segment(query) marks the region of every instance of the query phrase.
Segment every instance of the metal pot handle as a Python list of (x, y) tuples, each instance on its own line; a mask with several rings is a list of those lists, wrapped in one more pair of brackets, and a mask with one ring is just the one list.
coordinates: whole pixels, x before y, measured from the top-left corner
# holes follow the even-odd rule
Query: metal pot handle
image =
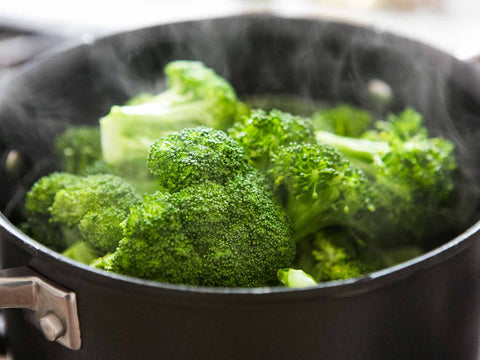
[(18, 267), (0, 271), (0, 308), (20, 308), (25, 309), (25, 318), (39, 329), (48, 341), (55, 341), (72, 350), (78, 350), (81, 346), (81, 337), (77, 310), (75, 293), (61, 288), (55, 285), (43, 278), (28, 267)]

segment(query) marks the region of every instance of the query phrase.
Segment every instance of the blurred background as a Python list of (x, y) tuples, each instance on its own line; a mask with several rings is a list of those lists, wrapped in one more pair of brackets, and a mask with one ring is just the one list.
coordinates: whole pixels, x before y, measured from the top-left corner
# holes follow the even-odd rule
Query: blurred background
[(40, 53), (66, 41), (91, 41), (97, 37), (129, 29), (169, 22), (242, 13), (268, 12), (293, 17), (322, 17), (374, 26), (381, 31), (391, 31), (407, 37), (422, 41), (448, 52), (461, 59), (468, 59), (480, 55), (480, 1), (476, 0), (234, 0), (212, 1), (179, 0), (175, 1), (163, 0), (138, 0), (134, 1), (116, 0), (93, 0), (73, 1), (51, 0), (0, 0), (0, 77), (13, 67), (20, 65)]

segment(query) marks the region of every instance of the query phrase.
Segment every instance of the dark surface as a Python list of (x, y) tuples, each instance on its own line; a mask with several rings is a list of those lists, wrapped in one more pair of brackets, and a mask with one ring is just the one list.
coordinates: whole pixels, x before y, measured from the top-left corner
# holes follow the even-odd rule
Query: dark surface
[[(46, 341), (24, 320), (20, 310), (8, 310), (7, 315), (8, 342), (16, 359), (302, 359), (397, 360), (477, 359), (480, 330), (480, 246), (477, 227), (440, 247), (443, 238), (431, 239), (433, 251), (411, 262), (362, 279), (324, 284), (318, 288), (306, 290), (264, 289), (260, 290), (187, 288), (171, 285), (155, 284), (91, 270), (55, 254), (22, 234), (4, 220), (0, 219), (6, 229), (0, 237), (2, 267), (28, 265), (53, 281), (77, 293), (83, 348), (76, 352)], [(39, 61), (23, 70), (0, 90), (0, 154), (16, 149), (23, 158), (23, 171), (16, 179), (4, 173), (0, 176), (0, 206), (11, 220), (17, 220), (16, 202), (21, 203), (21, 194), (36, 178), (55, 167), (55, 160), (50, 157), (52, 139), (70, 123), (94, 123), (114, 104), (120, 103), (140, 91), (157, 90), (162, 86), (164, 64), (173, 59), (194, 59), (203, 61), (231, 80), (240, 95), (293, 93), (331, 102), (347, 101), (367, 107), (372, 105), (367, 93), (368, 80), (379, 78), (391, 85), (395, 95), (390, 111), (399, 111), (409, 104), (423, 113), (432, 132), (447, 136), (456, 143), (463, 176), (459, 194), (461, 209), (456, 213), (451, 235), (458, 235), (474, 222), (473, 211), (477, 206), (478, 187), (476, 182), (480, 152), (480, 76), (475, 68), (422, 45), (368, 29), (318, 21), (284, 19), (256, 16), (168, 25), (120, 35), (78, 47)]]

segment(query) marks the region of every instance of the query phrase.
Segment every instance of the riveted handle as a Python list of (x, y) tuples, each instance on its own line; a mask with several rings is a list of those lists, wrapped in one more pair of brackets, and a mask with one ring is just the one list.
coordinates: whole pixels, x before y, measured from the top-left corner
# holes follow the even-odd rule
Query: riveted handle
[(48, 341), (55, 341), (72, 350), (78, 350), (81, 346), (81, 340), (75, 293), (61, 288), (48, 281), (27, 267), (19, 267), (0, 271), (0, 308), (20, 308), (25, 309), (25, 318), (39, 329)]

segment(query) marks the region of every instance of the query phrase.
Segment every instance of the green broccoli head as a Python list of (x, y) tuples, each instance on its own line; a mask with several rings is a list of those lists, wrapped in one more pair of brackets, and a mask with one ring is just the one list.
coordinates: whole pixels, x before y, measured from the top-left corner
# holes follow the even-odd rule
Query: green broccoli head
[(120, 178), (112, 175), (101, 175), (81, 176), (65, 173), (54, 173), (40, 179), (27, 194), (25, 206), (25, 212), (29, 228), (34, 238), (55, 250), (60, 251), (67, 250), (66, 254), (71, 254), (77, 258), (78, 251), (66, 249), (71, 245), (83, 240), (101, 255), (114, 250), (122, 235), (122, 231), (119, 225), (128, 215), (129, 207), (139, 200), (138, 196), (131, 186)]
[(26, 196), (25, 205), (25, 214), (29, 231), (36, 240), (57, 251), (63, 251), (66, 247), (74, 242), (78, 239), (77, 234), (68, 230), (69, 229), (61, 224), (50, 222), (50, 208), (54, 202), (57, 192), (71, 186), (79, 181), (79, 178), (75, 175), (63, 172), (55, 172), (42, 178), (34, 184)]
[(123, 232), (120, 224), (127, 216), (129, 212), (129, 208), (124, 206), (110, 206), (100, 209), (96, 209), (88, 212), (82, 217), (77, 226), (83, 239), (92, 246), (103, 254), (113, 252), (116, 248), (120, 239), (123, 237)]
[(176, 191), (206, 181), (212, 181), (220, 184), (224, 184), (241, 174), (245, 174), (252, 170), (248, 165), (242, 149), (237, 143), (222, 131), (204, 127), (184, 129), (180, 132), (175, 132), (156, 140), (150, 148), (148, 159), (149, 170), (158, 180), (161, 187), (168, 191)]
[(295, 244), (288, 221), (280, 207), (272, 201), (271, 194), (265, 186), (259, 174), (250, 174), (245, 176), (240, 176), (225, 185), (208, 181), (196, 186), (188, 187), (174, 193), (158, 193), (147, 195), (139, 205), (133, 208), (127, 220), (123, 223), (124, 235), (111, 259), (109, 270), (133, 276), (165, 282), (205, 286), (242, 287), (266, 286), (276, 284), (277, 269), (291, 265), (295, 252)]
[(50, 222), (64, 225), (74, 229), (78, 229), (81, 238), (95, 248), (99, 250), (104, 254), (115, 249), (122, 236), (122, 232), (119, 224), (128, 216), (129, 208), (139, 200), (138, 195), (130, 185), (122, 179), (113, 175), (105, 174), (80, 177), (76, 183), (57, 192), (54, 201), (49, 210), (51, 216)]
[(74, 174), (81, 174), (92, 163), (102, 157), (101, 151), (100, 132), (97, 127), (81, 126), (77, 126), (69, 128), (55, 140), (55, 150), (62, 160), (62, 170)]
[(323, 229), (316, 234), (311, 238), (305, 239), (298, 244), (298, 256), (296, 262), (297, 266), (312, 276), (317, 282), (345, 279), (359, 276), (385, 267), (382, 257), (374, 250), (369, 247), (366, 242), (353, 235), (353, 233), (345, 228), (332, 227)]
[(365, 132), (372, 122), (372, 115), (368, 111), (348, 105), (343, 104), (332, 108), (319, 110), (312, 115), (312, 120), (315, 130), (327, 131), (339, 135), (351, 137), (360, 137)]
[(206, 126), (224, 130), (231, 126), (238, 118), (249, 111), (247, 107), (238, 100), (232, 87), (227, 81), (201, 63), (193, 61), (175, 61), (168, 64), (165, 69), (168, 84), (168, 88), (163, 93), (151, 97), (143, 95), (130, 105), (113, 107), (108, 115), (100, 120), (101, 138), (102, 149), (104, 160), (112, 164), (128, 160), (146, 157), (149, 147), (156, 139), (174, 131), (189, 127)]
[(129, 207), (138, 200), (138, 196), (131, 186), (122, 179), (116, 176), (108, 174), (81, 177), (73, 184), (60, 190), (56, 193), (54, 201), (50, 207), (51, 221), (65, 224), (71, 226), (78, 224), (86, 214), (92, 211), (103, 211), (104, 208), (112, 206), (128, 211)]
[(244, 149), (247, 156), (252, 165), (263, 171), (269, 168), (272, 155), (275, 153), (280, 146), (287, 146), (293, 143), (314, 143), (316, 142), (312, 124), (310, 119), (292, 115), (288, 113), (277, 110), (271, 110), (268, 114), (262, 110), (255, 110), (241, 122), (237, 122), (229, 131), (229, 135), (235, 139)]
[(298, 144), (285, 147), (280, 147), (272, 159), (272, 166), (269, 172), (278, 194), (283, 200), (287, 212), (292, 220), (297, 239), (313, 234), (323, 227), (335, 225), (353, 225), (356, 221), (356, 213), (364, 209), (370, 212), (375, 210), (370, 200), (370, 190), (368, 182), (363, 173), (351, 165), (335, 148), (328, 145), (306, 144)]

